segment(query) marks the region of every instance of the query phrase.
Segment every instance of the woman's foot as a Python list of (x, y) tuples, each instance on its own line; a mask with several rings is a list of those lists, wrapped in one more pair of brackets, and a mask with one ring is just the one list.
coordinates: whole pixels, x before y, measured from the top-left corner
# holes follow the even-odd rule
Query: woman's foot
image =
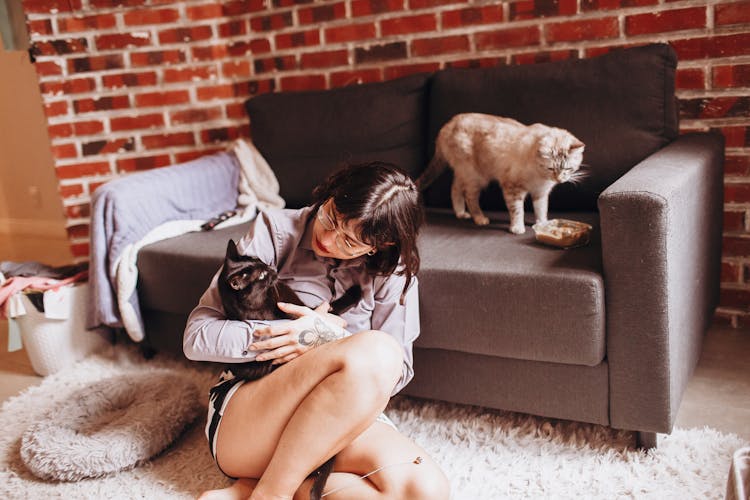
[(226, 488), (206, 491), (200, 495), (199, 500), (245, 500), (249, 498), (253, 491), (258, 481), (254, 479), (246, 479), (242, 478), (235, 481), (231, 486)]

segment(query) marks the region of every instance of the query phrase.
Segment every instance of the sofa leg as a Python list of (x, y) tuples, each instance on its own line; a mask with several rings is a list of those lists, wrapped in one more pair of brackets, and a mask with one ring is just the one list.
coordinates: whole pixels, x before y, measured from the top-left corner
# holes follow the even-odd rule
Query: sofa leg
[(653, 432), (640, 431), (636, 431), (636, 447), (639, 449), (648, 450), (653, 448), (657, 448), (657, 433)]

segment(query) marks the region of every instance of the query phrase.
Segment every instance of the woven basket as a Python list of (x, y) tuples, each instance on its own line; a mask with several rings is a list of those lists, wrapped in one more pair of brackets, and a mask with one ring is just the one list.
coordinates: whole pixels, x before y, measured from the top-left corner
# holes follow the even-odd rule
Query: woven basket
[(85, 326), (86, 308), (88, 301), (88, 283), (83, 283), (72, 286), (69, 308), (69, 318), (64, 320), (48, 319), (36, 309), (26, 295), (22, 296), (27, 314), (8, 320), (17, 323), (23, 344), (35, 372), (43, 376), (49, 375), (69, 366), (90, 354), (108, 345), (110, 337), (109, 330), (87, 330)]

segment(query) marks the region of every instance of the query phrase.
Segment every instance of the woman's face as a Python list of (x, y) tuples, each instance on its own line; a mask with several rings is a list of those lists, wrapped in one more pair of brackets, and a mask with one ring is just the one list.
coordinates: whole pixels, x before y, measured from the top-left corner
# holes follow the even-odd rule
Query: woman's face
[(333, 200), (329, 199), (321, 205), (314, 220), (312, 240), (312, 248), (316, 255), (320, 256), (346, 260), (356, 258), (373, 251), (374, 247), (363, 242), (360, 238), (356, 221), (350, 221), (344, 222), (342, 217), (337, 213)]

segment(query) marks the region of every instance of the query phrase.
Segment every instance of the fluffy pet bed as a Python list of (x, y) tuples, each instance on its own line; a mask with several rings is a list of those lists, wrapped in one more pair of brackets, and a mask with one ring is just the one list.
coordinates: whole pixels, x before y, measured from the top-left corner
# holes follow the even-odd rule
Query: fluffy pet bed
[(156, 371), (123, 378), (113, 377), (75, 392), (65, 401), (53, 407), (38, 421), (32, 424), (23, 435), (20, 449), (22, 460), (31, 472), (42, 479), (68, 481), (97, 477), (136, 466), (167, 448), (201, 412), (197, 387), (185, 378), (168, 371)]

